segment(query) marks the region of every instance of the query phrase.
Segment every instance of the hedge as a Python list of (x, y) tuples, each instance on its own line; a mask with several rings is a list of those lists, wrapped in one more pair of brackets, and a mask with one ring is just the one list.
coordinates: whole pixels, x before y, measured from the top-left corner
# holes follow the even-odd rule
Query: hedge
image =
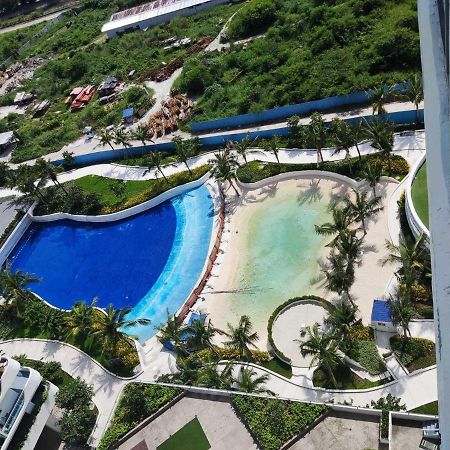
[(389, 411), (385, 409), (383, 409), (381, 413), (380, 422), (380, 434), (381, 438), (385, 439), (389, 439)]
[(278, 450), (287, 442), (294, 437), (303, 432), (321, 416), (328, 411), (328, 407), (320, 404), (310, 404), (277, 399), (238, 395), (231, 395), (232, 405), (251, 433), (257, 441), (259, 447), (265, 450)]
[[(299, 164), (290, 164), (262, 163), (258, 161), (254, 161), (241, 165), (237, 170), (237, 176), (240, 181), (246, 183), (254, 183), (273, 176), (283, 173), (308, 170), (320, 170), (340, 174), (352, 178), (362, 178), (364, 168), (367, 163), (380, 163), (383, 167), (383, 175), (387, 175), (387, 162), (377, 154), (372, 154), (368, 155), (363, 155), (360, 162), (358, 157), (352, 158), (352, 162), (353, 168), (351, 174), (347, 160), (333, 161), (326, 161), (319, 166), (315, 163)], [(402, 178), (408, 174), (409, 168), (407, 161), (399, 155), (392, 155), (391, 160), (392, 166), (391, 177)]]
[(155, 385), (150, 385), (139, 383), (131, 383), (125, 387), (121, 396), (113, 418), (110, 425), (99, 444), (96, 450), (108, 450), (122, 437), (149, 416), (155, 413), (165, 405), (182, 393), (182, 389)]
[(286, 301), (277, 307), (274, 311), (269, 318), (268, 323), (267, 332), (268, 330), (268, 340), (274, 354), (283, 362), (287, 363), (291, 363), (291, 360), (278, 349), (273, 339), (272, 333), (272, 329), (273, 323), (280, 312), (287, 307), (292, 304), (299, 301), (304, 300), (314, 300), (320, 302), (324, 308), (328, 310), (330, 303), (326, 300), (322, 298), (312, 295), (303, 295), (305, 296), (295, 297)]
[(379, 355), (377, 347), (374, 341), (368, 340), (357, 340), (352, 343), (352, 347), (350, 351), (348, 356), (360, 364), (368, 371), (370, 375), (378, 375), (382, 373), (386, 370), (386, 367)]

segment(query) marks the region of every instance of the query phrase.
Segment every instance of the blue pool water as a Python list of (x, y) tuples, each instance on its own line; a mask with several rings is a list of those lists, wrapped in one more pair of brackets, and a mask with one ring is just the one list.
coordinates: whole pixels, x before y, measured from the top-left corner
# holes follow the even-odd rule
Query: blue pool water
[(90, 301), (95, 296), (99, 297), (98, 306), (103, 307), (111, 303), (116, 307), (133, 306), (129, 318), (144, 317), (152, 319), (152, 325), (127, 331), (143, 340), (154, 334), (154, 327), (166, 321), (168, 311), (173, 314), (180, 307), (194, 287), (201, 273), (207, 257), (213, 222), (213, 203), (207, 187), (200, 186), (140, 214), (118, 221), (106, 223), (86, 223), (67, 220), (45, 223), (32, 223), (10, 256), (13, 270), (17, 269), (37, 276), (43, 280), (31, 286), (34, 291), (49, 303), (68, 310), (76, 300)]

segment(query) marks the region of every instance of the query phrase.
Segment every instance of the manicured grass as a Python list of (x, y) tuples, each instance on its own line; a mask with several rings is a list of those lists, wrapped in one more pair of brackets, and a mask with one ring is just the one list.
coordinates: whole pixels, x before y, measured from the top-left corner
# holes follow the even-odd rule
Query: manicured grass
[(426, 161), (419, 170), (416, 176), (412, 185), (412, 199), (417, 213), (419, 217), (426, 227), (429, 228), (429, 220), (428, 199), (427, 182)]
[(392, 336), (390, 340), (391, 347), (395, 354), (406, 367), (409, 372), (410, 372), (431, 366), (436, 364), (435, 343), (429, 340), (420, 338), (413, 338), (407, 337), (406, 339), (402, 336)]
[(197, 418), (196, 417), (184, 426), (157, 448), (157, 450), (207, 450), (211, 448), (208, 440)]
[(420, 406), (411, 410), (410, 412), (415, 413), (421, 414), (438, 415), (438, 401), (434, 401)]
[(282, 376), (287, 378), (291, 378), (292, 376), (292, 367), (288, 364), (283, 362), (277, 358), (275, 357), (266, 362), (263, 362), (259, 365), (268, 369)]
[[(339, 366), (333, 371), (338, 385), (337, 389), (367, 389), (385, 384), (387, 380), (374, 381), (374, 382), (361, 378), (353, 372), (346, 366)], [(321, 387), (330, 389), (334, 389), (325, 372), (319, 368), (314, 372), (313, 379), (313, 383), (315, 387)]]

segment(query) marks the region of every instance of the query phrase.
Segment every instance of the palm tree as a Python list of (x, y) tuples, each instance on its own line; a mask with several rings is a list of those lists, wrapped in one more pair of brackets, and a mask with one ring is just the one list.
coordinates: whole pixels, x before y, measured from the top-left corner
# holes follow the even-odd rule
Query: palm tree
[(75, 304), (66, 319), (66, 324), (68, 328), (67, 333), (75, 338), (81, 338), (86, 341), (87, 336), (93, 332), (93, 327), (95, 320), (95, 308), (97, 301), (95, 297), (89, 305), (84, 301), (80, 301)]
[(381, 261), (383, 265), (389, 263), (399, 266), (396, 275), (400, 283), (406, 290), (402, 293), (410, 300), (411, 288), (415, 282), (422, 278), (431, 278), (431, 264), (430, 253), (425, 244), (425, 240), (422, 234), (416, 242), (407, 240), (401, 238), (399, 246), (390, 241), (386, 241), (386, 248), (390, 254)]
[(154, 142), (149, 136), (149, 127), (145, 125), (141, 124), (140, 123), (132, 133), (131, 136), (132, 134), (133, 139), (140, 141), (143, 145), (144, 146), (146, 146), (146, 143), (149, 142), (154, 143)]
[(346, 230), (340, 232), (333, 243), (333, 247), (337, 250), (340, 255), (344, 257), (347, 261), (354, 262), (358, 258), (363, 240), (362, 238), (357, 238), (355, 230)]
[(150, 172), (155, 168), (160, 172), (167, 184), (169, 184), (169, 181), (162, 170), (163, 158), (164, 158), (162, 153), (160, 152), (156, 151), (154, 152), (150, 152), (147, 157), (146, 164), (147, 164), (147, 168), (144, 173), (144, 175), (149, 172)]
[(326, 135), (326, 131), (325, 122), (324, 123), (321, 113), (316, 112), (311, 115), (309, 126), (309, 130), (312, 137), (314, 141), (317, 153), (318, 165), (320, 165), (324, 161), (322, 152), (322, 148), (325, 142)]
[(331, 333), (320, 333), (317, 323), (311, 327), (307, 327), (308, 339), (300, 343), (300, 349), (302, 356), (312, 356), (310, 367), (318, 365), (326, 371), (331, 382), (334, 388), (337, 388), (337, 383), (333, 371), (341, 361), (337, 351), (338, 344)]
[(419, 109), (420, 103), (424, 100), (424, 96), (421, 75), (417, 72), (411, 82), (406, 82), (404, 83), (406, 87), (402, 94), (402, 96), (415, 105), (416, 113), (416, 123), (420, 122), (419, 121)]
[(68, 197), (68, 193), (62, 184), (58, 181), (57, 176), (58, 171), (56, 167), (51, 163), (47, 161), (42, 158), (38, 158), (35, 163), (35, 167), (40, 177), (44, 179), (49, 179), (58, 187), (64, 191), (64, 192)]
[(367, 162), (364, 169), (363, 174), (364, 179), (366, 179), (369, 185), (373, 191), (373, 196), (376, 197), (376, 187), (379, 182), (381, 178), (383, 169), (381, 163), (376, 163), (372, 164)]
[(186, 326), (182, 328), (182, 332), (186, 332), (189, 336), (187, 342), (188, 347), (197, 350), (205, 348), (209, 348), (216, 354), (218, 354), (214, 344), (212, 342), (213, 337), (217, 334), (223, 335), (225, 333), (219, 329), (214, 327), (210, 319), (206, 320), (204, 318), (200, 320), (193, 320), (191, 324)]
[(401, 326), (403, 330), (403, 337), (406, 338), (408, 333), (411, 337), (411, 334), (409, 327), (410, 322), (416, 315), (415, 309), (413, 307), (409, 299), (409, 295), (407, 293), (403, 285), (398, 285), (395, 294), (390, 296), (387, 301), (389, 310), (390, 310), (392, 323), (397, 326)]
[(7, 303), (15, 308), (17, 317), (20, 317), (23, 311), (25, 304), (31, 297), (31, 292), (27, 287), (29, 284), (39, 282), (40, 279), (19, 270), (12, 271), (11, 266), (9, 261), (7, 261), (5, 267), (0, 270), (0, 292), (5, 299)]
[(355, 198), (354, 203), (348, 196), (344, 200), (349, 214), (353, 221), (361, 222), (365, 236), (367, 234), (366, 225), (366, 219), (375, 214), (383, 210), (384, 206), (381, 206), (381, 197), (375, 197), (368, 199), (368, 192), (361, 192), (354, 190)]
[(376, 86), (367, 92), (368, 98), (373, 110), (373, 115), (376, 113), (382, 116), (386, 111), (384, 105), (395, 98), (395, 86), (388, 86), (383, 82)]
[(365, 130), (368, 137), (371, 141), (371, 145), (380, 152), (383, 157), (388, 163), (388, 175), (391, 176), (391, 158), (393, 150), (394, 142), (394, 132), (393, 128), (391, 124), (385, 121), (381, 121), (377, 119), (373, 119), (370, 124), (365, 120)]
[(279, 155), (280, 145), (280, 141), (279, 136), (275, 135), (272, 139), (262, 141), (262, 145), (265, 151), (272, 153), (275, 157), (278, 164), (280, 164), (279, 158), (278, 153)]
[(193, 156), (193, 145), (188, 141), (183, 140), (181, 136), (175, 136), (172, 140), (175, 146), (176, 150), (176, 155), (178, 163), (184, 163), (188, 170), (192, 176), (191, 170), (188, 164), (188, 160)]
[(307, 148), (310, 139), (309, 130), (308, 126), (300, 124), (300, 116), (295, 115), (289, 118), (288, 118), (287, 122), (289, 130), (289, 138), (291, 142), (295, 142), (295, 144), (299, 149), (303, 148)]
[(258, 376), (256, 372), (253, 368), (242, 368), (239, 378), (235, 380), (238, 386), (239, 391), (247, 393), (267, 393), (273, 395), (273, 392), (263, 387), (269, 379), (269, 375), (267, 374), (262, 375)]
[(198, 373), (196, 385), (203, 387), (217, 389), (230, 389), (233, 383), (232, 373), (233, 363), (229, 361), (225, 364), (209, 363), (203, 366)]
[(333, 246), (336, 240), (337, 236), (342, 232), (346, 231), (351, 222), (351, 218), (346, 208), (342, 208), (335, 206), (332, 211), (332, 222), (328, 222), (321, 225), (315, 225), (315, 230), (317, 234), (322, 235), (335, 235), (335, 238), (327, 245)]
[(46, 199), (40, 188), (42, 182), (36, 182), (41, 179), (33, 166), (21, 165), (15, 170), (8, 175), (8, 187), (14, 188), (23, 194), (23, 198), (18, 197), (17, 202), (23, 203), (31, 199), (47, 203)]
[(328, 311), (328, 315), (325, 320), (325, 324), (329, 326), (335, 337), (338, 341), (342, 339), (345, 343), (351, 339), (351, 330), (356, 321), (356, 314), (357, 308), (346, 298), (342, 297), (339, 301), (331, 305)]
[(177, 358), (176, 364), (179, 372), (172, 377), (176, 382), (188, 385), (197, 385), (200, 372), (203, 366), (203, 362), (198, 356), (194, 354), (187, 357), (181, 357)]
[(112, 150), (115, 150), (112, 144), (114, 140), (114, 136), (112, 132), (108, 129), (106, 128), (107, 129), (100, 130), (97, 134), (97, 138), (99, 139), (99, 143), (97, 146), (101, 145), (103, 146), (108, 145), (110, 146)]
[(177, 320), (175, 316), (168, 313), (166, 324), (157, 326), (157, 338), (159, 342), (163, 344), (169, 342), (173, 344), (175, 351), (178, 355), (185, 355), (186, 353), (184, 344), (181, 340), (182, 326)]
[(251, 146), (251, 141), (248, 134), (247, 133), (246, 137), (239, 142), (235, 141), (231, 143), (231, 147), (236, 151), (236, 153), (243, 157), (244, 160), (247, 165), (247, 156), (246, 156), (248, 151)]
[(326, 285), (328, 290), (340, 294), (345, 293), (350, 301), (356, 306), (350, 295), (350, 290), (355, 280), (354, 265), (353, 261), (347, 259), (342, 255), (331, 253), (328, 259), (328, 266), (322, 270), (326, 277)]
[(236, 179), (236, 175), (235, 171), (237, 166), (237, 162), (235, 158), (229, 151), (225, 150), (214, 154), (215, 159), (209, 161), (212, 166), (212, 174), (220, 183), (222, 194), (224, 196), (222, 185), (226, 180), (234, 190), (237, 196), (240, 195), (232, 181)]
[(345, 122), (339, 118), (335, 118), (332, 122), (332, 127), (331, 129), (333, 134), (335, 145), (335, 149), (333, 154), (338, 154), (343, 151), (345, 151), (345, 158), (348, 162), (350, 175), (352, 172), (352, 163), (350, 151), (350, 148), (354, 145), (355, 139), (353, 135), (354, 133), (351, 127)]
[(121, 145), (124, 147), (125, 151), (125, 156), (127, 160), (128, 156), (127, 148), (132, 146), (131, 144), (130, 137), (130, 133), (126, 132), (125, 130), (121, 128), (117, 128), (114, 133), (114, 143), (117, 145)]
[(238, 326), (234, 327), (228, 323), (228, 327), (230, 340), (225, 342), (225, 346), (235, 351), (241, 359), (252, 359), (252, 354), (249, 346), (257, 348), (256, 343), (259, 338), (257, 332), (252, 332), (253, 326), (251, 320), (247, 315), (243, 315), (240, 319)]
[(102, 355), (107, 350), (113, 353), (116, 351), (118, 343), (122, 341), (129, 342), (129, 337), (122, 330), (130, 328), (139, 325), (150, 325), (150, 320), (145, 318), (128, 320), (125, 316), (130, 313), (131, 309), (128, 307), (120, 309), (116, 309), (111, 303), (105, 310), (105, 314), (101, 313), (97, 314), (95, 320), (94, 329), (96, 330), (93, 334), (99, 337), (103, 344)]

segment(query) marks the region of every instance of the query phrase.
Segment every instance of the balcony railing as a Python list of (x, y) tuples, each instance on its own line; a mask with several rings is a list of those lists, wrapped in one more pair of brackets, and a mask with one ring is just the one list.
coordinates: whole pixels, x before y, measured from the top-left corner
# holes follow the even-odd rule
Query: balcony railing
[(1, 431), (4, 435), (8, 434), (11, 428), (20, 412), (24, 404), (24, 395), (23, 390), (21, 393), (14, 404), (10, 414), (7, 419)]

